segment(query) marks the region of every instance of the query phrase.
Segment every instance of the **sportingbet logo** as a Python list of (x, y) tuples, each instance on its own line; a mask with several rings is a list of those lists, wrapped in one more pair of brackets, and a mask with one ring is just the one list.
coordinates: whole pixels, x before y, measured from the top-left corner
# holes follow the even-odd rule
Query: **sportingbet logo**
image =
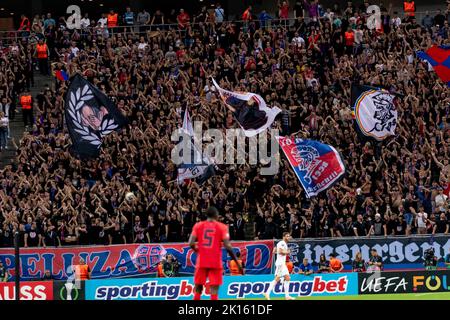
[[(186, 280), (182, 280), (179, 284), (160, 284), (156, 281), (151, 281), (138, 285), (107, 286), (100, 286), (95, 289), (95, 300), (124, 300), (126, 299), (135, 300), (163, 299), (166, 300), (177, 300), (181, 298), (188, 298), (192, 296), (194, 292), (194, 286)], [(209, 287), (207, 284), (203, 294), (209, 294)]]
[[(326, 294), (343, 293), (347, 292), (348, 284), (348, 280), (346, 276), (341, 277), (336, 280), (323, 280), (323, 277), (318, 276), (313, 279), (315, 280), (295, 281), (291, 281), (289, 287), (289, 295), (308, 296)], [(228, 295), (238, 298), (244, 298), (251, 295), (261, 295), (266, 292), (271, 282), (240, 282), (238, 283), (231, 283), (228, 287)], [(274, 289), (274, 294), (284, 294), (284, 290), (282, 285), (279, 282)]]

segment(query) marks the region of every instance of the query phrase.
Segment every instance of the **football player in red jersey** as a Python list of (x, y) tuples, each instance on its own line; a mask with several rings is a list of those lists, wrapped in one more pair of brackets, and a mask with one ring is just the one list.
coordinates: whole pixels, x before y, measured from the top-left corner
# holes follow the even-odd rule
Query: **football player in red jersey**
[(218, 288), (222, 283), (223, 272), (222, 255), (222, 243), (232, 258), (237, 264), (240, 271), (243, 269), (238, 261), (229, 240), (229, 234), (227, 225), (217, 221), (218, 215), (218, 210), (214, 207), (209, 207), (206, 212), (207, 216), (207, 220), (195, 224), (192, 231), (189, 241), (190, 246), (197, 254), (196, 268), (194, 276), (195, 289), (194, 300), (200, 300), (203, 288), (208, 278), (211, 294), (211, 300), (218, 300)]

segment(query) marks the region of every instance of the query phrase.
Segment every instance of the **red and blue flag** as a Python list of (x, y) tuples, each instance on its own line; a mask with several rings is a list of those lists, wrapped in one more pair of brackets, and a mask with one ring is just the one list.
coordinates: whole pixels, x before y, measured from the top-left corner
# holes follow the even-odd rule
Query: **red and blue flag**
[(55, 73), (56, 78), (60, 80), (61, 81), (67, 81), (69, 79), (69, 75), (63, 70), (57, 70)]
[(304, 189), (308, 197), (315, 196), (330, 187), (340, 179), (345, 173), (345, 167), (339, 152), (332, 146), (312, 140), (306, 140), (288, 137), (278, 137), (278, 141), (282, 149)]
[(447, 46), (438, 46), (434, 45), (425, 52), (421, 51), (417, 51), (417, 56), (422, 59), (430, 63), (433, 68), (440, 79), (447, 84), (448, 87), (450, 87), (450, 46), (446, 45)]

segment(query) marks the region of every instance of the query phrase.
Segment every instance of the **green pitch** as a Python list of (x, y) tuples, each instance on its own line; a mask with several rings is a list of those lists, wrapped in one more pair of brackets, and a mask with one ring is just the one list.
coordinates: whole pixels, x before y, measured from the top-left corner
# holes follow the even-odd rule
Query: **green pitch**
[[(297, 301), (306, 300), (450, 300), (450, 292), (437, 292), (435, 293), (426, 293), (394, 294), (374, 294), (370, 295), (350, 296), (326, 296), (320, 297), (316, 296), (310, 297), (295, 297)], [(284, 298), (278, 297), (272, 297), (271, 300), (284, 300)]]

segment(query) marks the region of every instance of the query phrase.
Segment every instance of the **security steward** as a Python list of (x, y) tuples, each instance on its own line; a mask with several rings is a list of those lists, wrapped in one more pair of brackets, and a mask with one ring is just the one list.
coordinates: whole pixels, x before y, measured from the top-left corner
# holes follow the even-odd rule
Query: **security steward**
[[(118, 14), (113, 11), (115, 10), (111, 9), (109, 14), (107, 16), (107, 26), (111, 33), (113, 33), (115, 28), (119, 27), (118, 26)], [(118, 31), (117, 29), (116, 31)]]
[[(239, 271), (239, 267), (235, 260), (231, 260), (230, 263), (229, 267), (230, 269), (230, 274), (233, 276), (244, 275), (244, 268), (242, 267), (241, 272)], [(243, 266), (242, 258), (241, 260), (240, 257), (240, 253), (238, 250), (236, 253), (237, 260), (240, 266), (242, 266)]]
[(47, 44), (46, 43), (45, 44), (43, 39), (40, 39), (36, 46), (34, 54), (37, 58), (40, 72), (43, 75), (48, 75), (49, 73), (49, 67), (48, 63), (49, 51)]
[(415, 12), (416, 10), (414, 1), (410, 0), (406, 0), (405, 2), (404, 0), (404, 10), (406, 18), (407, 21), (411, 21), (414, 17), (415, 19)]
[(33, 124), (33, 110), (32, 105), (33, 107), (33, 101), (32, 96), (29, 90), (27, 90), (20, 96), (19, 101), (20, 105), (21, 105), (23, 116), (24, 125), (26, 128), (30, 125), (31, 127)]
[(79, 259), (79, 263), (78, 265), (74, 265), (76, 280), (89, 280), (91, 277), (91, 271), (89, 267), (83, 258), (81, 258)]

